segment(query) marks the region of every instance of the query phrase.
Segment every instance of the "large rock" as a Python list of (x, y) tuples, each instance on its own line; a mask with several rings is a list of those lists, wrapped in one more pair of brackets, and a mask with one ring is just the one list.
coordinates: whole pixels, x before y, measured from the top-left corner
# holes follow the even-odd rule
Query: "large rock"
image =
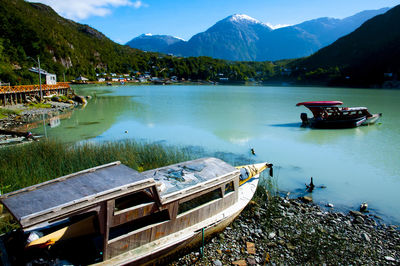
[(298, 198), (303, 202), (305, 203), (309, 203), (313, 202), (313, 199), (312, 198), (308, 196), (306, 196)]
[(85, 97), (77, 95), (75, 95), (73, 99), (75, 101), (81, 104), (87, 104), (87, 99), (86, 101)]

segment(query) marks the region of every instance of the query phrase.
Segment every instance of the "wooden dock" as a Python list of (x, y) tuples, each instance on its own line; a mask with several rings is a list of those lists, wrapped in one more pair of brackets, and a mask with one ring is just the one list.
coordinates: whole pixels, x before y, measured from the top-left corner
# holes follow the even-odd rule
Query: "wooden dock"
[[(13, 104), (26, 102), (28, 96), (33, 97), (37, 96), (40, 97), (40, 85), (20, 85), (18, 86), (0, 86), (0, 103), (4, 106), (8, 104), (14, 105)], [(60, 82), (54, 85), (41, 84), (41, 88), (43, 96), (47, 96), (55, 94), (60, 95), (66, 95), (72, 91), (69, 84), (64, 82)]]

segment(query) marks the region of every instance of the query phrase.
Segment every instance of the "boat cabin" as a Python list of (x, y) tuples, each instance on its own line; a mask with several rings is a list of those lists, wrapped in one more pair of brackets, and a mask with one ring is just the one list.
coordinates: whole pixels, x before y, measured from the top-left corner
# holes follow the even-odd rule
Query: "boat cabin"
[(351, 119), (365, 116), (366, 117), (370, 117), (373, 115), (368, 112), (368, 109), (365, 107), (340, 107), (337, 105), (342, 105), (343, 103), (339, 101), (314, 101), (310, 102), (304, 102), (296, 104), (297, 107), (303, 105), (309, 109), (313, 114), (314, 118), (331, 119), (335, 120), (341, 118), (341, 119), (346, 118)]
[[(111, 163), (79, 172), (0, 196), (0, 201), (18, 222), (22, 230), (3, 236), (1, 246), (5, 246), (8, 261), (14, 264), (24, 264), (41, 260), (62, 260), (74, 264), (90, 264), (94, 263), (117, 264), (133, 263), (138, 264), (157, 258), (168, 249), (173, 249), (199, 235), (204, 228), (210, 228), (222, 221), (231, 222), (240, 212), (251, 198), (239, 205), (239, 170), (217, 158), (205, 158), (173, 165), (140, 173), (118, 162)], [(256, 190), (253, 186), (252, 193)]]

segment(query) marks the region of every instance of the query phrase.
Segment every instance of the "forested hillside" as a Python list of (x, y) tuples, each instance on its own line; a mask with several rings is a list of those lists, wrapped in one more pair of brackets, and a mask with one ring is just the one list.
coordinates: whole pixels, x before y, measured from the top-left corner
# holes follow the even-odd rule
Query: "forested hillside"
[(397, 79), (400, 75), (400, 28), (395, 25), (400, 25), (400, 5), (393, 8), (384, 14), (375, 17), (365, 22), (362, 26), (352, 33), (338, 40), (331, 45), (320, 50), (310, 57), (299, 60), (293, 64), (293, 68), (297, 68), (299, 70), (294, 72), (295, 76), (306, 74), (302, 77), (314, 80), (328, 80), (332, 83), (342, 85), (357, 85), (361, 86), (380, 85), (386, 80), (391, 79)]
[(188, 79), (218, 80), (219, 77), (225, 77), (231, 80), (245, 80), (252, 77), (261, 80), (268, 79), (278, 67), (270, 62), (253, 63), (249, 62), (232, 62), (204, 57), (179, 58), (156, 53), (148, 53), (115, 43), (93, 28), (63, 18), (48, 6), (41, 4), (24, 2), (23, 0), (1, 0), (0, 11), (0, 80), (14, 84), (25, 84), (37, 82), (37, 76), (27, 70), (36, 64), (30, 57), (36, 59), (39, 55), (42, 68), (58, 75), (58, 80), (65, 73), (67, 81), (81, 75), (94, 79), (96, 73), (108, 72), (125, 73), (150, 71), (153, 76), (167, 77), (172, 76)]

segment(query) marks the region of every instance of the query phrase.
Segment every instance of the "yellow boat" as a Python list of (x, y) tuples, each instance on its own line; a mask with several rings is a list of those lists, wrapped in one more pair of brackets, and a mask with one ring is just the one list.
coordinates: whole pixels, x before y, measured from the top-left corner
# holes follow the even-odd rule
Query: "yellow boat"
[(234, 167), (240, 170), (240, 175), (239, 186), (240, 186), (245, 183), (249, 180), (251, 179), (259, 176), (261, 172), (268, 168), (270, 169), (270, 176), (272, 176), (272, 164), (264, 163), (258, 163), (256, 164), (252, 164), (240, 166), (236, 166)]

